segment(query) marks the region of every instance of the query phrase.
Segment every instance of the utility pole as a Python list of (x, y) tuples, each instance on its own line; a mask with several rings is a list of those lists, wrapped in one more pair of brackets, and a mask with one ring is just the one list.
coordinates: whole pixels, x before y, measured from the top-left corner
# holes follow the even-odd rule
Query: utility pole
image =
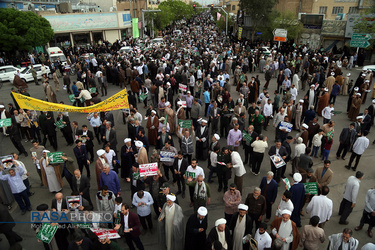
[(143, 39), (145, 36), (144, 32), (145, 26), (145, 22), (144, 13), (147, 12), (158, 12), (162, 11), (157, 9), (155, 10), (142, 10), (142, 35)]
[[(226, 35), (228, 35), (228, 13), (223, 7), (211, 7), (216, 9), (221, 9), (226, 15)], [(210, 7), (197, 7), (195, 8), (207, 9), (212, 8)]]

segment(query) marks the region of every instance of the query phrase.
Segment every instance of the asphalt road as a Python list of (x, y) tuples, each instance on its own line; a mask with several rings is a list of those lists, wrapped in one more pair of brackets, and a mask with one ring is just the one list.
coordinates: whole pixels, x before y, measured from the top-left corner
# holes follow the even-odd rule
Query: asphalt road
[[(331, 190), (327, 197), (333, 200), (333, 215), (330, 221), (326, 223), (325, 230), (327, 237), (332, 234), (341, 232), (346, 226), (338, 224), (338, 209), (343, 196), (344, 189), (347, 178), (355, 173), (351, 170), (346, 170), (344, 165), (348, 163), (350, 152), (346, 161), (336, 159), (335, 155), (339, 144), (338, 139), (341, 129), (350, 125), (346, 113), (347, 96), (338, 96), (335, 105), (335, 110), (343, 112), (334, 117), (336, 131), (333, 144), (329, 158), (332, 162), (331, 167), (334, 173), (333, 180), (329, 186)], [(373, 167), (374, 159), (374, 146), (371, 144), (361, 159), (358, 169), (365, 173), (363, 181), (362, 179), (356, 206), (348, 219), (349, 223), (348, 227), (354, 230), (359, 223), (365, 203), (365, 195), (368, 189), (374, 187), (375, 168)], [(33, 208), (42, 203), (50, 204), (55, 195), (50, 193), (46, 187), (40, 187), (40, 182), (34, 166), (31, 160), (31, 156), (27, 157), (21, 156), (20, 160), (24, 162), (30, 174), (31, 191), (35, 192), (35, 196), (29, 197)], [(217, 193), (217, 177), (210, 186), (212, 191), (211, 204), (208, 206), (209, 230), (213, 227), (215, 220), (224, 216), (223, 193)], [(247, 165), (244, 180), (243, 203), (248, 193), (252, 192), (254, 186), (259, 186), (261, 179), (270, 169), (269, 160), (265, 158), (261, 167), (260, 175), (254, 176)], [(20, 234), (24, 239), (21, 243), (24, 249), (41, 249), (42, 245), (37, 242), (34, 232), (29, 224), (16, 224), (14, 230)], [(123, 139), (127, 137), (127, 128), (122, 122), (122, 116), (120, 111), (114, 111), (115, 127), (117, 133), (118, 151), (123, 144)], [(149, 233), (142, 235), (141, 239), (146, 249), (154, 249), (158, 244), (157, 234), (155, 229), (153, 234)], [(9, 138), (0, 135), (0, 155), (6, 155), (12, 152), (17, 152)], [(33, 98), (45, 99), (44, 92), (41, 86), (37, 86), (33, 83), (29, 83), (29, 93)], [(11, 83), (5, 83), (0, 91), (0, 100), (6, 104), (12, 101), (10, 97)], [(26, 221), (30, 219), (29, 212), (22, 216), (17, 204), (14, 202), (11, 213), (15, 221)], [(58, 151), (62, 151), (73, 157), (73, 147), (67, 147), (61, 132), (58, 132)], [(361, 232), (354, 232), (353, 236), (359, 240), (361, 246), (368, 242), (375, 242), (366, 234), (367, 224)], [(122, 196), (125, 202), (130, 203), (131, 201), (129, 184), (120, 179), (122, 190)], [(78, 121), (79, 125), (88, 124), (85, 114), (69, 113), (70, 121)], [(189, 206), (188, 196), (184, 199), (178, 197), (186, 218), (194, 211)], [(66, 105), (70, 103), (66, 91), (60, 90), (57, 94), (58, 101), (64, 101)], [(91, 178), (91, 196), (93, 200), (97, 191), (95, 178)], [(269, 90), (271, 98), (276, 87), (276, 79), (274, 78), (270, 81)], [(120, 90), (118, 86), (109, 85), (108, 96), (115, 94)], [(1, 236), (0, 249), (8, 249), (8, 243), (4, 236)], [(263, 133), (269, 138), (274, 138), (274, 129), (270, 128)], [(279, 188), (276, 204), (280, 202), (281, 196), (285, 189), (281, 184)], [(361, 71), (356, 68), (351, 71), (354, 82)], [(68, 195), (70, 191), (69, 185), (64, 178), (65, 186), (63, 190), (64, 195)], [(322, 164), (321, 160), (314, 158), (314, 170)], [(366, 104), (362, 105), (361, 112), (372, 103), (368, 96)], [(309, 216), (302, 216), (302, 225), (308, 224)], [(199, 164), (208, 175), (207, 163), (203, 162)], [(234, 101), (238, 98), (238, 93), (234, 92), (235, 87), (231, 87)], [(27, 151), (32, 146), (30, 142), (22, 142)], [(291, 168), (289, 163), (285, 174), (290, 178)], [(265, 84), (264, 74), (255, 73), (260, 75), (261, 85)], [(371, 142), (375, 139), (374, 131), (368, 135)], [(300, 91), (297, 99), (302, 99), (306, 91)], [(325, 249), (328, 244), (328, 239), (321, 245), (321, 249)], [(221, 138), (220, 145), (226, 145), (226, 138)], [(144, 115), (143, 105), (139, 105), (140, 113)], [(95, 139), (95, 147), (94, 152), (102, 146), (97, 144)], [(127, 249), (124, 240), (119, 240), (120, 244)], [(172, 186), (172, 192), (177, 192), (177, 186)], [(90, 167), (93, 172), (96, 166), (91, 163)], [(295, 136), (297, 132), (293, 131), (290, 135)], [(273, 205), (273, 215), (277, 206)], [(176, 136), (173, 141), (178, 145)], [(269, 140), (269, 144), (273, 146), (273, 141)], [(52, 149), (48, 141), (47, 148)], [(349, 71), (344, 70), (344, 76)], [(253, 74), (247, 74), (250, 78)], [(322, 119), (318, 122), (322, 125)], [(240, 154), (244, 149), (240, 148)], [(158, 223), (154, 220), (154, 226)], [(142, 125), (145, 127), (145, 120)], [(229, 183), (233, 182), (232, 178)]]

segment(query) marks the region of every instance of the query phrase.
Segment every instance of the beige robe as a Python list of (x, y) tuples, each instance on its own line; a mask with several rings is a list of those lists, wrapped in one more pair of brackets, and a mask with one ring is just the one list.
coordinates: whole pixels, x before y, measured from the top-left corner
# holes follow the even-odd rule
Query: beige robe
[(139, 151), (137, 155), (137, 162), (139, 165), (143, 164), (147, 164), (149, 163), (148, 158), (147, 151), (145, 147), (142, 147)]
[(168, 122), (170, 126), (170, 130), (169, 133), (173, 134), (175, 131), (175, 115), (176, 115), (174, 111), (170, 107), (166, 107), (165, 110), (165, 114), (167, 117), (167, 122)]
[(329, 76), (326, 81), (326, 86), (328, 89), (328, 96), (330, 96), (333, 86), (335, 82), (335, 77), (333, 76)]

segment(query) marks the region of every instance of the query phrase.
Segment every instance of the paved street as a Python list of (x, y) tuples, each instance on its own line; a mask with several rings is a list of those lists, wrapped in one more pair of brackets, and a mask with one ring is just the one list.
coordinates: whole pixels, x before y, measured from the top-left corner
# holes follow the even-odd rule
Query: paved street
[[(335, 123), (335, 136), (329, 159), (332, 161), (331, 168), (334, 173), (333, 180), (329, 186), (331, 190), (328, 197), (333, 200), (334, 205), (332, 218), (325, 226), (326, 236), (341, 232), (345, 226), (338, 224), (339, 217), (338, 213), (339, 205), (342, 200), (346, 179), (355, 172), (348, 170), (343, 166), (349, 161), (350, 153), (346, 157), (346, 161), (336, 159), (335, 154), (339, 145), (338, 138), (342, 128), (349, 126), (349, 121), (346, 114), (347, 96), (339, 96), (336, 101), (335, 110), (343, 112), (332, 119)], [(348, 227), (354, 230), (359, 223), (365, 203), (365, 195), (368, 189), (375, 186), (374, 147), (371, 143), (361, 159), (358, 169), (364, 172), (365, 176), (361, 184), (356, 206), (348, 219), (349, 223)], [(20, 160), (24, 162), (30, 174), (30, 182), (35, 195), (30, 197), (33, 210), (41, 203), (46, 203), (50, 206), (54, 194), (50, 193), (46, 187), (40, 187), (39, 177), (29, 155), (29, 157), (20, 156)], [(217, 177), (211, 185), (212, 194), (211, 203), (208, 207), (209, 230), (213, 227), (215, 220), (224, 216), (223, 193), (217, 193)], [(260, 175), (254, 176), (246, 165), (247, 173), (244, 178), (244, 191), (242, 195), (244, 203), (247, 194), (251, 192), (255, 186), (259, 186), (261, 179), (270, 169), (270, 161), (265, 157), (262, 164)], [(24, 223), (16, 225), (15, 229), (24, 239), (21, 243), (24, 249), (43, 249), (42, 244), (37, 242), (34, 232), (29, 224)], [(114, 111), (115, 123), (119, 150), (123, 144), (123, 140), (127, 137), (127, 128), (122, 122), (122, 116), (120, 111)], [(0, 155), (6, 155), (12, 152), (17, 152), (9, 138), (0, 135)], [(155, 229), (153, 234), (148, 233), (140, 237), (146, 249), (154, 249), (157, 244), (157, 234)], [(4, 84), (0, 91), (0, 100), (6, 105), (11, 102), (10, 93), (11, 86), (9, 82)], [(61, 132), (58, 132), (58, 151), (63, 151), (74, 158), (73, 147), (67, 147)], [(23, 216), (15, 201), (11, 213), (16, 221), (30, 221), (30, 212)], [(37, 86), (33, 83), (29, 83), (29, 93), (34, 98), (45, 99), (44, 92), (41, 86)], [(354, 237), (359, 240), (361, 248), (366, 242), (375, 242), (366, 235), (367, 224), (361, 232), (354, 232)], [(131, 200), (129, 184), (120, 179), (123, 200), (130, 204)], [(89, 124), (85, 114), (69, 113), (70, 121), (78, 121), (80, 127), (84, 124)], [(189, 200), (188, 196), (184, 199), (178, 197), (186, 218), (192, 214), (193, 209), (189, 207)], [(57, 94), (57, 99), (69, 105), (68, 94), (64, 91), (60, 90)], [(269, 138), (269, 146), (273, 146), (274, 129), (270, 126), (264, 134)], [(94, 199), (96, 191), (96, 180), (94, 176), (91, 180), (91, 198)], [(285, 189), (281, 184), (276, 202), (273, 208), (273, 214)], [(273, 78), (270, 84), (269, 91), (272, 100), (277, 80)], [(0, 249), (8, 249), (8, 241), (1, 235)], [(110, 85), (108, 91), (108, 96), (115, 94), (120, 89), (116, 86)], [(64, 195), (68, 195), (71, 191), (68, 184), (64, 178), (65, 186), (63, 190)], [(362, 105), (361, 112), (372, 103), (369, 94), (366, 104)], [(370, 143), (375, 139), (375, 132), (374, 127), (369, 135)], [(320, 159), (314, 158), (314, 170), (321, 165)], [(354, 68), (352, 72), (352, 79), (356, 79), (360, 71)], [(198, 163), (203, 168), (208, 176), (207, 162)], [(309, 215), (305, 215), (302, 219), (302, 225), (308, 224)], [(238, 94), (232, 86), (232, 93), (233, 100), (237, 100)], [(28, 150), (32, 146), (30, 142), (23, 142), (24, 147)], [(291, 167), (288, 163), (286, 174), (290, 179)], [(260, 74), (261, 86), (265, 85), (264, 74)], [(306, 91), (300, 91), (297, 100), (302, 98)], [(220, 145), (226, 145), (226, 138), (221, 138)], [(326, 249), (328, 240), (321, 245), (321, 249)], [(139, 105), (140, 113), (144, 115), (143, 105)], [(119, 240), (121, 245), (127, 249), (124, 240)], [(103, 145), (96, 145), (96, 139), (94, 152)], [(172, 192), (177, 192), (177, 186), (172, 186)], [(95, 170), (95, 164), (90, 164), (91, 171)], [(179, 150), (177, 138), (174, 137), (175, 144)], [(293, 131), (290, 135), (294, 136), (297, 132)], [(49, 84), (54, 88), (52, 79)], [(248, 74), (249, 79), (254, 74)], [(46, 147), (50, 149), (49, 141)], [(345, 77), (347, 71), (343, 69)], [(322, 125), (322, 118), (318, 123)], [(145, 127), (145, 120), (141, 126)], [(240, 148), (240, 154), (244, 149)], [(153, 226), (156, 227), (156, 219)], [(232, 178), (229, 183), (233, 182)]]

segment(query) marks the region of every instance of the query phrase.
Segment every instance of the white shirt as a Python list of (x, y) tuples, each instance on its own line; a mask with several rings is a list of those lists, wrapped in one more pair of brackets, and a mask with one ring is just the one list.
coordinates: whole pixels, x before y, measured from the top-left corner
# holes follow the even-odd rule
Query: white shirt
[(188, 172), (195, 173), (195, 178), (196, 178), (200, 175), (204, 176), (202, 177), (205, 178), (205, 175), (203, 169), (201, 167), (197, 166), (196, 166), (195, 170), (191, 165), (189, 165), (186, 171)]
[(124, 216), (124, 230), (128, 230), (129, 229), (128, 222), (129, 214), (125, 215)]
[(265, 234), (260, 234), (259, 231), (259, 229), (257, 229), (254, 239), (258, 242), (257, 243), (258, 250), (263, 250), (265, 248), (271, 248), (272, 243), (272, 239), (268, 233), (266, 232), (263, 233)]
[(56, 200), (57, 207), (57, 211), (63, 211), (61, 210), (62, 206), (62, 200), (60, 200), (60, 202)]
[(307, 207), (306, 211), (311, 214), (310, 217), (315, 216), (319, 216), (320, 220), (319, 224), (320, 223), (323, 223), (329, 220), (332, 214), (333, 204), (332, 200), (328, 198), (324, 195), (320, 195), (318, 196), (314, 196)]
[(244, 176), (242, 175), (246, 174), (246, 171), (244, 167), (243, 162), (239, 153), (235, 151), (234, 150), (231, 154), (231, 159), (234, 171), (236, 176), (239, 177)]
[(328, 106), (326, 107), (322, 110), (322, 116), (325, 118), (330, 120), (332, 116), (332, 111), (334, 110), (333, 106), (332, 108)]
[(369, 139), (367, 137), (363, 136), (360, 136), (355, 142), (353, 146), (353, 152), (359, 155), (362, 155), (369, 145)]
[(291, 87), (290, 92), (292, 96), (291, 95), (291, 100), (296, 100), (297, 95), (298, 97), (298, 92), (296, 88), (292, 88)]
[(358, 192), (360, 185), (360, 180), (354, 176), (350, 176), (347, 180), (345, 188), (344, 197), (347, 201), (354, 203), (356, 203), (356, 199), (358, 194)]
[(278, 210), (277, 208), (276, 215), (277, 217), (281, 217), (282, 215), (282, 211), (285, 210), (285, 209), (290, 211), (293, 212), (294, 208), (294, 206), (291, 200), (285, 201), (281, 199), (280, 204), (279, 203), (280, 208)]
[[(153, 198), (152, 198), (150, 193), (146, 191), (144, 191), (144, 196), (141, 198), (138, 197), (137, 193), (134, 193), (132, 203), (136, 208), (137, 206), (137, 214), (142, 217), (147, 216), (151, 214), (151, 210), (150, 207), (154, 202)], [(142, 205), (138, 205), (141, 201)]]
[(272, 115), (273, 111), (273, 108), (272, 104), (267, 104), (269, 103), (265, 104), (263, 108), (263, 112), (264, 116), (268, 116), (267, 117)]
[(115, 150), (110, 149), (108, 153), (106, 152), (105, 151), (105, 156), (107, 160), (111, 170), (113, 170), (114, 166), (113, 168), (113, 160), (116, 155), (117, 154), (113, 151)]
[(299, 143), (301, 144), (297, 144), (294, 149), (292, 158), (294, 159), (296, 157), (300, 157), (300, 155), (305, 153), (306, 145), (303, 143)]

